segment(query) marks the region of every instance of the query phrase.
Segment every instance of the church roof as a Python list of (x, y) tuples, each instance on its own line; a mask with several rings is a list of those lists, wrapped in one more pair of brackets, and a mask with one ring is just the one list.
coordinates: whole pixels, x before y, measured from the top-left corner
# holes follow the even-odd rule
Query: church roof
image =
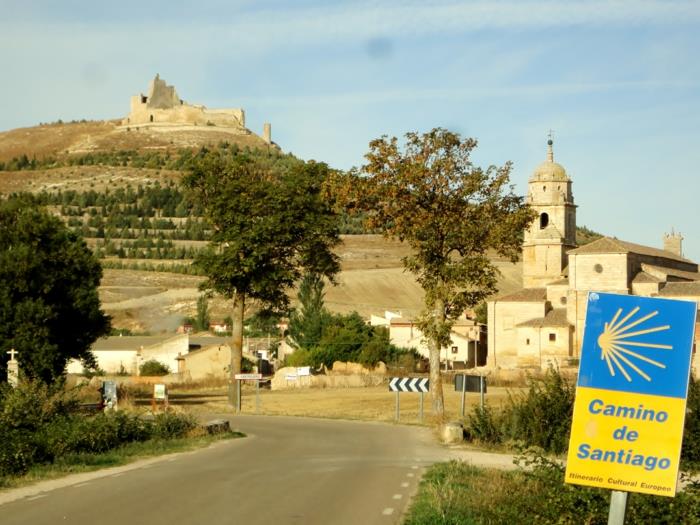
[(659, 296), (700, 296), (700, 281), (693, 282), (673, 282), (667, 283), (665, 287), (659, 291)]
[(567, 313), (566, 308), (556, 308), (549, 311), (544, 317), (531, 319), (517, 325), (519, 327), (566, 327), (571, 326), (567, 319)]
[(527, 302), (536, 302), (545, 301), (547, 295), (546, 288), (524, 288), (518, 291), (495, 299), (497, 301)]
[(637, 284), (644, 283), (658, 283), (663, 281), (650, 274), (643, 271), (639, 271), (636, 275), (632, 281), (632, 282)]
[(603, 237), (588, 244), (570, 251), (567, 253), (576, 255), (580, 254), (611, 253), (632, 253), (654, 257), (658, 257), (681, 262), (693, 264), (693, 262), (678, 255), (672, 252), (633, 243), (609, 237)]
[(647, 273), (659, 275), (663, 276), (664, 282), (670, 276), (690, 281), (700, 281), (700, 273), (696, 272), (690, 272), (671, 268), (663, 267), (642, 263), (642, 269)]

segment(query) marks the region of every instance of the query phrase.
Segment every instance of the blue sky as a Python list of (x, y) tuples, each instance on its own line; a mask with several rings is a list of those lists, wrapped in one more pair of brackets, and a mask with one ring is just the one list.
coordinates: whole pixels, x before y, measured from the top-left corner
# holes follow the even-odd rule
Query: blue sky
[(204, 0), (195, 3), (180, 1), (36, 1), (0, 0), (0, 95), (5, 102), (0, 113), (0, 131), (55, 120), (118, 118), (127, 115), (130, 95), (145, 91), (155, 72), (175, 87), (183, 100), (213, 107), (244, 107), (249, 128), (259, 133), (264, 121), (272, 122), (273, 139), (286, 151), (343, 168), (361, 164), (370, 139), (443, 126), (480, 140), (474, 160), (483, 165), (514, 161), (512, 180), (522, 193), (533, 169), (544, 159), (547, 130), (554, 129), (555, 159), (564, 165), (573, 180), (579, 224), (632, 242), (661, 247), (662, 235), (673, 227), (684, 235), (684, 255), (700, 262), (699, 194), (700, 136), (700, 2), (670, 0), (461, 2), (423, 1), (324, 2), (300, 1), (283, 2)]

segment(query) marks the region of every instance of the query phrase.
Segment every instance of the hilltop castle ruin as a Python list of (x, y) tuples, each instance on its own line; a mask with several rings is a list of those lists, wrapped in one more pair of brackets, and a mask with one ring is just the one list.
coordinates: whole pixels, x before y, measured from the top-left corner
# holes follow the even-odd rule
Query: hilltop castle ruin
[[(211, 127), (237, 133), (250, 133), (245, 126), (245, 112), (242, 108), (222, 109), (209, 109), (199, 104), (190, 104), (180, 99), (174, 86), (169, 85), (157, 75), (150, 83), (148, 96), (141, 94), (131, 97), (129, 115), (121, 121), (123, 126), (136, 127), (152, 127), (157, 128), (179, 126), (196, 126)], [(265, 123), (262, 139), (267, 143), (271, 144), (271, 128), (269, 123)]]

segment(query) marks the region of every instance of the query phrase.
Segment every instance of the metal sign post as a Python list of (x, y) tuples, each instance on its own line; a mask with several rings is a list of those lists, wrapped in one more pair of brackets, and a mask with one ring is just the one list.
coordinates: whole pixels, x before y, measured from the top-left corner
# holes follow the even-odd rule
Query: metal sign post
[(482, 411), (484, 410), (485, 400), (485, 379), (483, 376), (479, 376), (480, 381), (480, 407)]
[(610, 509), (609, 507), (608, 525), (624, 525), (626, 512), (627, 498), (628, 492), (614, 490), (611, 492)]
[(420, 392), (420, 420), (421, 424), (423, 422), (424, 410), (424, 393), (422, 392)]
[(395, 421), (399, 423), (400, 417), (400, 393), (397, 389), (396, 393), (395, 414)]
[(235, 374), (236, 385), (237, 391), (237, 403), (236, 410), (237, 414), (241, 414), (241, 385), (242, 381), (256, 381), (256, 413), (260, 412), (259, 411), (259, 407), (260, 403), (259, 398), (259, 383), (262, 378), (262, 374), (258, 373), (243, 373), (239, 374)]
[(395, 420), (398, 422), (400, 418), (400, 405), (399, 392), (416, 392), (421, 394), (420, 401), (420, 419), (423, 420), (423, 393), (428, 392), (429, 390), (429, 378), (392, 378), (389, 383), (389, 390), (396, 392), (396, 407)]
[(465, 414), (465, 408), (466, 386), (466, 379), (463, 375), (462, 383), (461, 398), (461, 417), (464, 418)]

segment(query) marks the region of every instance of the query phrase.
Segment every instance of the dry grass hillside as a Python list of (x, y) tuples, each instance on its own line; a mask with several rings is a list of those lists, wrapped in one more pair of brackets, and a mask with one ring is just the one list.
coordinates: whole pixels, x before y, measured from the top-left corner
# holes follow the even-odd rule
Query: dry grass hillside
[(16, 129), (0, 133), (0, 161), (7, 161), (22, 155), (39, 159), (100, 151), (134, 150), (139, 151), (158, 150), (162, 151), (216, 144), (223, 141), (237, 144), (241, 147), (262, 148), (269, 147), (260, 137), (248, 131), (244, 133), (228, 128), (220, 128), (213, 126), (185, 126), (161, 128), (127, 128), (119, 126), (119, 120), (43, 124), (33, 127)]

